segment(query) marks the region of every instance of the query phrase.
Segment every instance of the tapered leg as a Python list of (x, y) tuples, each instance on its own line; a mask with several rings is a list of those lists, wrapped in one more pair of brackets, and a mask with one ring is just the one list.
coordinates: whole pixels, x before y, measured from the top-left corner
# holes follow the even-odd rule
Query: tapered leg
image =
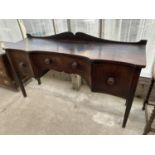
[(39, 77), (38, 79), (37, 77), (38, 85), (41, 85), (41, 81)]
[(122, 127), (125, 128), (129, 115), (132, 105), (134, 96), (131, 96), (130, 98), (126, 100), (126, 108), (123, 121)]
[(123, 121), (122, 126), (124, 129), (125, 127), (129, 116), (133, 101), (135, 93), (135, 92), (137, 85), (141, 69), (135, 68), (135, 71), (133, 75), (132, 80), (130, 86), (131, 84), (130, 88), (129, 93), (126, 99), (126, 107)]
[(148, 102), (149, 98), (151, 94), (152, 89), (154, 84), (154, 79), (152, 78), (150, 86), (148, 92), (144, 101), (142, 110), (146, 109), (145, 108), (145, 106)]
[(19, 84), (21, 90), (24, 97), (27, 97), (27, 93), (26, 92), (22, 81), (19, 77), (18, 75), (18, 79), (16, 80), (18, 80), (18, 84)]

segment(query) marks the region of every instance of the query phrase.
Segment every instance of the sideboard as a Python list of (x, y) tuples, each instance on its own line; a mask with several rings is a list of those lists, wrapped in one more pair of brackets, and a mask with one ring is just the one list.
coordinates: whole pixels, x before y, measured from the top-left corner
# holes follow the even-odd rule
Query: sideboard
[(142, 40), (138, 42), (122, 42), (106, 40), (98, 38), (79, 32), (75, 34), (68, 32), (62, 33), (51, 36), (39, 37), (28, 34), (28, 38), (16, 43), (6, 44), (5, 49), (15, 77), (16, 81), (20, 87), (24, 97), (28, 96), (23, 85), (22, 77), (28, 75), (37, 79), (39, 84), (41, 84), (40, 78), (51, 69), (53, 69), (62, 72), (77, 74), (81, 76), (88, 84), (92, 92), (106, 93), (120, 97), (126, 99), (126, 105), (122, 127), (126, 126), (127, 121), (133, 101), (136, 88), (137, 84), (140, 74), (141, 70), (146, 64), (146, 58), (145, 53), (146, 41)]

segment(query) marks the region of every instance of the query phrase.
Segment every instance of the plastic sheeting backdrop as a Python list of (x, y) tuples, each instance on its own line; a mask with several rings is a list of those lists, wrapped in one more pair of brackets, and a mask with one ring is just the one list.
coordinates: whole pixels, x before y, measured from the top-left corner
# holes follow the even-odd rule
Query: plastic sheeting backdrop
[[(146, 53), (147, 59), (147, 66), (146, 68), (142, 70), (141, 76), (147, 77), (151, 77), (152, 70), (152, 66), (154, 61), (155, 51), (155, 20), (151, 19), (146, 19), (148, 20), (142, 19), (107, 19), (103, 20), (95, 19), (73, 19), (69, 20), (65, 19), (53, 19), (55, 20), (49, 19), (24, 19), (23, 22), (27, 32), (28, 33), (39, 36), (50, 35), (67, 31), (71, 31), (74, 33), (78, 32), (78, 31), (87, 33), (88, 34), (106, 39), (116, 40), (121, 41), (137, 41), (143, 39), (147, 39), (148, 41)], [(0, 20), (0, 41), (4, 41), (15, 42), (22, 40), (22, 36), (18, 21), (14, 19), (2, 19), (4, 20)]]

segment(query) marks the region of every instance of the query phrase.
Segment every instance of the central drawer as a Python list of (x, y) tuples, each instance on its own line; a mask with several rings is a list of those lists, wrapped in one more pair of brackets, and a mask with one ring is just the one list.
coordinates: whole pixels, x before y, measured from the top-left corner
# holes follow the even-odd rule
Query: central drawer
[(62, 72), (62, 71), (68, 73), (78, 74), (80, 75), (88, 81), (88, 78), (90, 74), (90, 66), (89, 62), (87, 58), (71, 55), (64, 54), (60, 53), (46, 52), (32, 52), (31, 54), (30, 52), (30, 57), (34, 72), (34, 73), (37, 77), (42, 75), (51, 69), (53, 69)]

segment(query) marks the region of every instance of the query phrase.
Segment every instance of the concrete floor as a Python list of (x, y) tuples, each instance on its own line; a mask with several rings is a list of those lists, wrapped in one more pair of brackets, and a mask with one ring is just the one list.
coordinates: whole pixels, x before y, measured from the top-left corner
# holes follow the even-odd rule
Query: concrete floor
[(76, 91), (72, 89), (71, 82), (59, 80), (51, 77), (47, 73), (42, 79), (42, 85), (38, 85), (36, 80), (34, 80), (27, 85), (26, 89), (28, 96), (27, 98), (24, 98), (20, 92), (14, 92), (0, 87), (0, 134), (39, 134), (72, 134), (70, 135), (79, 134), (107, 134), (142, 134), (144, 129), (145, 123), (144, 111), (141, 110), (143, 101), (141, 99), (135, 98), (128, 122), (126, 127), (124, 130), (121, 126), (124, 112), (125, 108), (125, 100), (120, 98), (109, 95), (98, 93), (92, 93), (89, 88), (85, 85), (81, 87), (80, 91)]

